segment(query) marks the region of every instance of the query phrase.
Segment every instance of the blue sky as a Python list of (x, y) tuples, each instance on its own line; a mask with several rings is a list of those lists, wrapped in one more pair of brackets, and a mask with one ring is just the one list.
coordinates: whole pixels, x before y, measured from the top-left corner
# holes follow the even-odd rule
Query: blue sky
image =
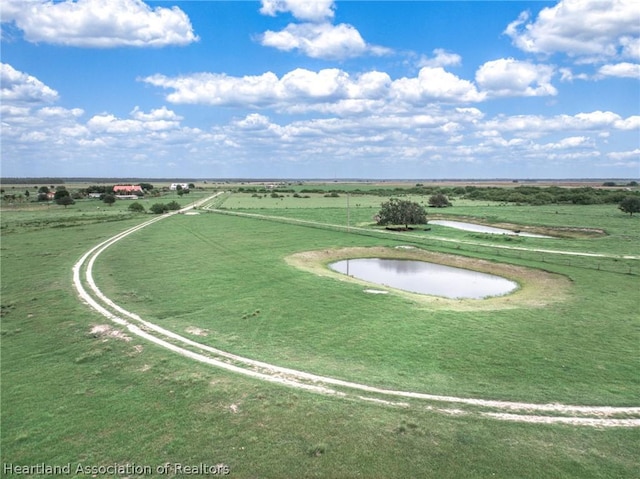
[(199, 1), (85, 0), (54, 2), (42, 0), (4, 0), (1, 4), (1, 176), (255, 178), (638, 178), (640, 174), (640, 4), (635, 0), (563, 0), (556, 2), (261, 0), (257, 1)]

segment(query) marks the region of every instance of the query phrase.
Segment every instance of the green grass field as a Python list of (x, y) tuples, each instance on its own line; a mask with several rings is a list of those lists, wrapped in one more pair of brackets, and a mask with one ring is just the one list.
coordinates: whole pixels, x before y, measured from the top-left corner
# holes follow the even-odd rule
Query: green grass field
[[(96, 262), (94, 274), (97, 284), (113, 301), (157, 324), (220, 349), (283, 366), (382, 387), (473, 398), (598, 406), (639, 406), (640, 377), (637, 259), (569, 257), (494, 250), (493, 244), (552, 248), (612, 255), (637, 255), (640, 221), (609, 206), (518, 207), (456, 202), (453, 208), (437, 212), (476, 218), (492, 223), (603, 228), (608, 235), (595, 238), (546, 240), (525, 238), (509, 241), (438, 227), (415, 238), (347, 233), (330, 229), (223, 215), (201, 210), (199, 215), (176, 215), (132, 234), (105, 251)], [(457, 415), (438, 412), (439, 405), (413, 402), (406, 408), (320, 395), (250, 379), (183, 358), (134, 336), (129, 340), (95, 331), (109, 322), (77, 299), (70, 270), (79, 257), (98, 243), (151, 217), (129, 213), (123, 201), (110, 207), (84, 200), (66, 209), (57, 206), (2, 209), (1, 450), (3, 465), (66, 464), (77, 466), (192, 464), (226, 464), (232, 477), (296, 478), (301, 477), (565, 478), (637, 477), (637, 452), (640, 445), (640, 428), (608, 428), (504, 422), (470, 413)], [(571, 279), (568, 297), (544, 307), (503, 309), (494, 311), (428, 307), (400, 295), (365, 295), (361, 286), (289, 267), (284, 258), (301, 251), (362, 246), (408, 245), (543, 269)], [(218, 204), (230, 210), (346, 225), (346, 198), (258, 198), (236, 193)], [(369, 226), (380, 197), (350, 198), (350, 225)], [(481, 243), (481, 247), (440, 242), (427, 235)], [(193, 194), (180, 200), (185, 206), (196, 199)], [(206, 337), (188, 332), (204, 329)]]

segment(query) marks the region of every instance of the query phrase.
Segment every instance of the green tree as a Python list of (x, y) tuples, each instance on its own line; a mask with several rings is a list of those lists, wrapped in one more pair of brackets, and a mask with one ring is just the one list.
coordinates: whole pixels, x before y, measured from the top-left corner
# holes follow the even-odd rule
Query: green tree
[(144, 206), (140, 203), (137, 201), (136, 201), (129, 205), (128, 209), (133, 212), (138, 213), (143, 213), (145, 210)]
[(408, 224), (424, 224), (427, 222), (425, 209), (419, 204), (411, 201), (392, 198), (390, 200), (381, 204), (381, 209), (378, 214), (378, 219), (377, 223), (380, 225), (387, 225), (391, 224), (398, 225), (404, 225), (408, 229)]
[(103, 203), (108, 204), (110, 206), (112, 206), (114, 202), (115, 204), (116, 198), (114, 195), (110, 194), (106, 194), (103, 199)]
[(57, 205), (62, 205), (66, 208), (69, 205), (75, 204), (75, 202), (72, 197), (68, 194), (60, 197), (56, 199), (55, 200)]
[(180, 209), (180, 205), (175, 201), (171, 201), (173, 202), (169, 202), (166, 206), (168, 210), (172, 210), (173, 211), (178, 210)]
[(428, 202), (430, 207), (439, 207), (437, 208), (453, 206), (452, 205), (446, 195), (445, 195), (441, 193), (436, 193), (438, 194), (435, 194), (430, 197)]
[(640, 197), (634, 196), (628, 196), (621, 201), (619, 208), (622, 212), (629, 213), (631, 217), (635, 213), (640, 212)]
[(70, 195), (68, 191), (64, 187), (60, 187), (55, 191), (54, 196), (54, 201), (56, 201), (56, 203), (60, 204), (59, 201), (60, 200), (65, 197), (70, 197)]

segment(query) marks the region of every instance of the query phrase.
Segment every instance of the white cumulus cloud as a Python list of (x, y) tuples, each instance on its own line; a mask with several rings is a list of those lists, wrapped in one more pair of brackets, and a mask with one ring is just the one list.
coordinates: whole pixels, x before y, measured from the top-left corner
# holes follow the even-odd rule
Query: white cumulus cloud
[(613, 58), (622, 55), (637, 55), (637, 39), (640, 32), (640, 3), (636, 0), (562, 0), (552, 7), (547, 7), (541, 10), (534, 20), (528, 12), (523, 12), (518, 19), (509, 24), (504, 33), (511, 37), (515, 46), (526, 52), (550, 54), (561, 52), (573, 57), (581, 57), (587, 61), (603, 58)]
[(57, 91), (49, 87), (35, 77), (17, 70), (10, 65), (5, 63), (0, 63), (0, 98), (3, 103), (49, 103), (57, 100), (59, 95)]
[(629, 159), (640, 160), (640, 149), (636, 149), (631, 151), (613, 152), (606, 154), (609, 158), (617, 160), (625, 160)]
[(599, 76), (608, 76), (630, 78), (640, 79), (640, 64), (625, 62), (621, 62), (621, 63), (604, 65), (599, 68), (598, 72)]
[(368, 44), (354, 26), (344, 23), (336, 24), (330, 23), (334, 15), (334, 0), (262, 0), (261, 14), (274, 16), (280, 13), (289, 12), (301, 23), (291, 23), (279, 31), (268, 30), (259, 36), (260, 43), (264, 46), (272, 47), (282, 51), (297, 51), (311, 58), (338, 60), (357, 57), (367, 54), (380, 56), (391, 53), (391, 49), (380, 46)]
[(520, 61), (510, 58), (496, 60), (487, 62), (480, 67), (476, 73), (476, 81), (481, 88), (489, 94), (496, 97), (512, 96), (539, 96), (556, 95), (557, 91), (551, 82), (554, 71), (553, 67), (546, 65), (539, 65), (524, 61)]
[(423, 56), (418, 62), (418, 67), (435, 67), (458, 66), (460, 65), (462, 61), (461, 56), (455, 53), (448, 52), (443, 49), (435, 49), (433, 52), (434, 56), (431, 58)]
[(423, 67), (416, 78), (402, 78), (394, 81), (391, 87), (391, 94), (400, 101), (416, 104), (423, 104), (430, 101), (437, 101), (458, 102), (462, 103), (484, 101), (485, 95), (479, 92), (472, 82), (460, 78), (440, 67)]
[(299, 20), (316, 22), (325, 20), (334, 16), (334, 0), (262, 0), (262, 6), (259, 12), (265, 15), (274, 16), (279, 13), (289, 12)]
[(304, 23), (296, 24), (292, 23), (280, 31), (266, 31), (261, 37), (261, 44), (284, 51), (296, 50), (312, 58), (329, 59), (343, 59), (357, 57), (365, 54), (382, 55), (387, 54), (391, 51), (383, 47), (367, 44), (362, 37), (357, 29), (351, 25), (342, 23), (337, 25), (326, 23)]
[(164, 88), (175, 90), (167, 96), (167, 100), (173, 103), (186, 104), (231, 105), (239, 105), (258, 106), (264, 104), (272, 104), (278, 101), (280, 85), (277, 76), (271, 72), (267, 72), (261, 75), (252, 75), (240, 77), (233, 77), (225, 74), (209, 73), (201, 73), (173, 78), (158, 74), (142, 79), (145, 83)]
[(69, 0), (55, 3), (50, 1), (40, 0), (28, 2), (17, 0), (3, 0), (1, 6), (2, 22), (13, 22), (23, 32), (26, 40), (35, 43), (41, 42), (79, 47), (108, 48), (125, 46), (142, 47), (160, 47), (170, 45), (185, 45), (198, 40), (187, 15), (177, 7), (157, 7), (153, 9), (141, 0)]
[(392, 80), (386, 72), (371, 71), (353, 76), (343, 70), (334, 68), (315, 71), (299, 68), (286, 73), (279, 79), (272, 71), (256, 76), (233, 77), (224, 74), (202, 73), (177, 77), (169, 77), (157, 74), (139, 80), (152, 85), (172, 90), (166, 97), (171, 103), (202, 104), (219, 106), (270, 107), (285, 111), (319, 111), (339, 113), (371, 111), (390, 111), (424, 107), (433, 102), (464, 103), (483, 101), (486, 95), (478, 90), (472, 82), (460, 78), (439, 67), (433, 68), (423, 67), (417, 77)]

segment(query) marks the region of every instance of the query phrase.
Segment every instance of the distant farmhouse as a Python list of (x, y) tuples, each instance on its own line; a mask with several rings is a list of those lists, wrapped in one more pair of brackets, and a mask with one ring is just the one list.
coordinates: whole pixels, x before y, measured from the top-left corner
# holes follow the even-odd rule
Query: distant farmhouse
[(170, 190), (177, 190), (179, 185), (183, 190), (187, 190), (189, 189), (189, 185), (186, 183), (172, 183), (170, 187)]
[(136, 199), (144, 195), (143, 188), (139, 185), (113, 185), (113, 191), (117, 199)]
[(113, 190), (115, 194), (136, 194), (136, 192), (143, 193), (142, 187), (139, 185), (114, 185)]

